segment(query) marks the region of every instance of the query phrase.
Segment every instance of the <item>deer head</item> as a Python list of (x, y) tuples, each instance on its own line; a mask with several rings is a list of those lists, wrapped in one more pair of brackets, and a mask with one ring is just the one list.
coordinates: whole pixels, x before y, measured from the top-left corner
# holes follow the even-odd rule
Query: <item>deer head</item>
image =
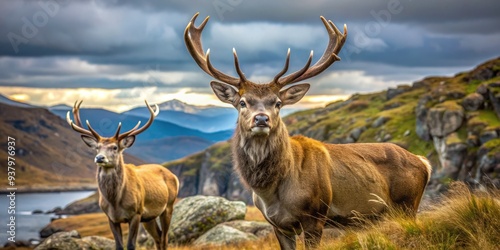
[(290, 48), (288, 52), (283, 70), (276, 75), (272, 81), (266, 84), (257, 84), (247, 79), (240, 68), (237, 54), (234, 48), (233, 53), (235, 66), (238, 77), (234, 77), (221, 72), (211, 65), (210, 58), (210, 49), (204, 52), (201, 40), (201, 34), (209, 19), (208, 16), (197, 28), (194, 23), (199, 13), (196, 13), (186, 27), (184, 34), (184, 38), (188, 51), (202, 70), (219, 81), (211, 81), (211, 86), (217, 97), (223, 102), (231, 104), (239, 111), (238, 125), (241, 132), (251, 136), (267, 136), (274, 128), (280, 124), (279, 111), (283, 106), (293, 104), (299, 101), (309, 89), (310, 85), (306, 83), (299, 84), (283, 89), (286, 86), (316, 76), (325, 70), (336, 61), (341, 60), (337, 55), (346, 40), (347, 28), (344, 24), (344, 32), (341, 33), (332, 21), (327, 21), (324, 17), (320, 17), (329, 35), (329, 42), (325, 51), (319, 60), (311, 66), (313, 54), (312, 50), (305, 66), (296, 72), (284, 76), (288, 69), (290, 58)]
[(74, 123), (70, 118), (70, 112), (68, 111), (66, 118), (69, 125), (76, 131), (80, 133), (82, 139), (87, 146), (97, 151), (97, 153), (94, 160), (97, 165), (106, 168), (113, 168), (119, 165), (122, 155), (123, 150), (132, 146), (135, 141), (135, 136), (146, 130), (152, 123), (154, 119), (159, 113), (159, 107), (155, 104), (155, 112), (146, 100), (145, 102), (150, 113), (150, 117), (147, 123), (139, 129), (141, 122), (139, 121), (135, 127), (128, 131), (120, 134), (121, 123), (118, 124), (118, 127), (113, 137), (102, 137), (93, 129), (88, 120), (86, 122), (88, 129), (83, 128), (79, 113), (80, 106), (83, 101), (76, 101), (72, 110), (75, 121)]

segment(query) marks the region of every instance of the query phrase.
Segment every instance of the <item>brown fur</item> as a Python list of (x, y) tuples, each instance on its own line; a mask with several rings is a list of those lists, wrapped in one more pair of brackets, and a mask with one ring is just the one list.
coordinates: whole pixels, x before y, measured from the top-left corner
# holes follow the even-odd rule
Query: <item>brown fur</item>
[[(151, 164), (137, 166), (130, 164), (125, 164), (123, 161), (122, 149), (114, 155), (112, 150), (105, 150), (120, 144), (113, 138), (105, 138), (100, 141), (99, 146), (100, 150), (99, 153), (108, 152), (106, 156), (113, 164), (105, 166), (98, 166), (97, 174), (98, 188), (100, 196), (99, 205), (107, 216), (117, 245), (117, 249), (123, 249), (121, 230), (119, 228), (121, 223), (129, 223), (129, 237), (127, 245), (127, 249), (134, 249), (138, 230), (139, 222), (143, 222), (144, 227), (154, 237), (157, 248), (162, 250), (167, 248), (168, 242), (168, 238), (167, 234), (173, 210), (173, 205), (177, 196), (179, 184), (177, 177), (161, 165)], [(155, 219), (160, 216), (161, 230)]]
[[(114, 137), (106, 138), (102, 137), (87, 123), (89, 130), (83, 128), (80, 121), (79, 110), (81, 103), (76, 102), (72, 112), (76, 123), (71, 120), (68, 111), (67, 118), (68, 124), (76, 131), (82, 134), (82, 140), (91, 148), (95, 149), (97, 153), (95, 160), (97, 164), (97, 177), (99, 196), (99, 206), (107, 216), (116, 244), (116, 249), (123, 249), (121, 223), (129, 223), (129, 234), (127, 244), (127, 250), (135, 249), (139, 226), (142, 221), (144, 227), (153, 238), (157, 249), (162, 250), (167, 249), (168, 243), (168, 231), (173, 211), (173, 205), (178, 193), (179, 182), (176, 176), (167, 169), (160, 165), (154, 164), (135, 166), (131, 164), (125, 164), (123, 160), (123, 151), (133, 145), (136, 135), (148, 128), (159, 111), (156, 105), (156, 112), (147, 104), (151, 117), (143, 127), (138, 128), (139, 124), (127, 132), (120, 134), (121, 124), (119, 125)], [(159, 218), (161, 228), (155, 220)]]
[(238, 123), (232, 142), (232, 149), (234, 165), (242, 180), (253, 192), (254, 203), (272, 225), (282, 249), (296, 249), (295, 236), (304, 232), (306, 249), (318, 246), (326, 222), (330, 220), (345, 222), (356, 214), (377, 215), (387, 209), (380, 199), (389, 205), (399, 207), (414, 217), (430, 175), (430, 166), (425, 158), (417, 156), (393, 144), (357, 144), (339, 145), (327, 144), (301, 136), (289, 137), (285, 126), (279, 116), (279, 112), (282, 106), (297, 103), (309, 89), (309, 84), (297, 84), (283, 90), (283, 87), (318, 75), (339, 59), (338, 55), (347, 37), (347, 29), (345, 25), (343, 34), (332, 22), (321, 17), (329, 35), (329, 43), (321, 59), (311, 66), (312, 52), (304, 68), (285, 76), (289, 65), (290, 53), (288, 53), (284, 68), (269, 84), (257, 84), (249, 81), (240, 69), (237, 55), (234, 50), (235, 68), (240, 78), (227, 75), (213, 68), (204, 51), (201, 40), (201, 34), (208, 20), (208, 16), (197, 28), (194, 23), (199, 14), (195, 14), (185, 29), (184, 38), (188, 51), (202, 70), (221, 82), (211, 81), (212, 90), (222, 102), (232, 104), (239, 112)]

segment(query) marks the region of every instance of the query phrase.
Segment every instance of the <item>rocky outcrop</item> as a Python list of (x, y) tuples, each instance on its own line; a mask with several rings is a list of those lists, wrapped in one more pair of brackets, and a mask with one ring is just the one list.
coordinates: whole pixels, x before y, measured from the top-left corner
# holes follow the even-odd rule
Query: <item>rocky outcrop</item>
[(229, 245), (239, 243), (246, 241), (250, 241), (255, 240), (266, 237), (273, 233), (273, 227), (269, 223), (265, 222), (248, 221), (240, 220), (236, 220), (220, 224), (211, 229), (193, 242), (193, 246), (214, 246)]
[(199, 196), (188, 197), (175, 204), (174, 208), (174, 212), (171, 223), (169, 233), (169, 242), (180, 244), (190, 243), (218, 224), (229, 221), (242, 219), (245, 217), (246, 209), (246, 203), (239, 201), (229, 201), (221, 197), (205, 196), (197, 195)]
[(91, 250), (98, 249), (107, 250), (111, 250), (115, 249), (115, 241), (103, 237), (95, 236), (90, 236), (81, 238), (80, 234), (75, 230), (68, 232), (61, 232), (53, 234), (38, 245), (34, 250), (55, 250), (53, 249), (62, 250)]
[(229, 142), (220, 142), (203, 151), (186, 158), (164, 164), (179, 178), (180, 184), (179, 198), (197, 195), (203, 195), (220, 196), (232, 200), (236, 200), (243, 201), (249, 204), (252, 203), (251, 195), (250, 191), (244, 188), (237, 175), (233, 172), (230, 148)]
[(462, 125), (464, 118), (464, 112), (463, 108), (452, 101), (448, 101), (442, 105), (438, 105), (430, 109), (427, 115), (427, 125), (429, 129), (430, 134), (434, 137), (444, 137), (457, 130)]
[(484, 102), (484, 98), (481, 94), (477, 93), (472, 93), (468, 95), (463, 99), (462, 104), (463, 108), (467, 111), (475, 111), (479, 109), (483, 104)]
[(93, 213), (102, 211), (99, 206), (98, 202), (99, 198), (99, 196), (98, 192), (95, 192), (95, 193), (86, 198), (73, 202), (68, 205), (63, 209), (55, 212), (58, 215), (73, 215), (89, 213)]
[(192, 246), (214, 246), (229, 245), (251, 240), (255, 240), (258, 238), (252, 234), (243, 232), (232, 227), (220, 224), (211, 229), (193, 242)]
[(389, 100), (397, 96), (410, 90), (411, 90), (411, 87), (407, 85), (399, 85), (401, 86), (397, 86), (397, 88), (389, 88), (387, 91), (386, 96), (387, 100)]

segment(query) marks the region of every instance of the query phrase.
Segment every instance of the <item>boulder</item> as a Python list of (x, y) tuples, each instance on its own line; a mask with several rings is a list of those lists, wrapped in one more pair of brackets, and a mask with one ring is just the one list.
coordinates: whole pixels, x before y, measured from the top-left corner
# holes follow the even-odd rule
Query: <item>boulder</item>
[(39, 244), (34, 250), (51, 250), (55, 249), (60, 250), (91, 250), (96, 249), (109, 250), (113, 250), (115, 247), (115, 241), (103, 237), (97, 236), (92, 236), (81, 238), (80, 234), (75, 230), (68, 232), (59, 232), (52, 235)]
[(366, 129), (365, 127), (357, 127), (359, 128), (354, 128), (354, 129), (350, 131), (349, 136), (350, 137), (354, 140), (354, 142), (358, 140), (360, 136)]
[(397, 86), (397, 88), (389, 88), (387, 91), (386, 96), (387, 100), (389, 100), (397, 96), (410, 90), (411, 90), (411, 87), (407, 85), (399, 85), (401, 86)]
[(218, 246), (235, 244), (247, 241), (259, 239), (255, 235), (248, 233), (243, 232), (237, 229), (222, 224), (216, 226), (208, 231), (200, 237), (193, 242), (193, 246)]
[(496, 131), (494, 130), (486, 130), (482, 132), (479, 138), (480, 143), (483, 144), (489, 141), (498, 137), (498, 135)]
[(273, 226), (266, 222), (249, 221), (241, 220), (237, 220), (233, 221), (227, 222), (220, 224), (223, 225), (228, 226), (239, 230), (246, 233), (250, 233), (258, 237), (259, 238), (266, 237), (274, 232)]
[(430, 129), (429, 131), (432, 136), (444, 137), (450, 134), (458, 129), (462, 124), (464, 120), (464, 112), (463, 108), (452, 101), (449, 101), (442, 104), (444, 105), (438, 105), (430, 109), (427, 115), (427, 125)]
[(421, 98), (420, 98), (418, 102), (415, 110), (416, 118), (416, 132), (417, 136), (423, 140), (428, 141), (431, 139), (431, 138), (427, 124), (427, 116), (428, 112), (427, 103), (433, 99), (430, 95), (426, 95)]
[(63, 232), (64, 230), (60, 228), (55, 227), (54, 228), (52, 224), (49, 224), (43, 228), (42, 229), (39, 233), (41, 238), (46, 238), (54, 234), (59, 232)]
[(185, 198), (179, 202), (174, 207), (174, 211), (169, 232), (169, 242), (180, 244), (190, 243), (214, 227), (218, 224), (229, 221), (241, 219), (245, 218), (246, 208), (246, 203), (239, 201), (229, 201), (221, 197), (205, 196), (199, 195)]
[(381, 116), (379, 117), (373, 122), (371, 126), (374, 128), (377, 128), (381, 126), (386, 123), (386, 122), (390, 120), (390, 118), (388, 117)]
[(463, 108), (467, 111), (475, 111), (477, 110), (482, 106), (484, 102), (484, 98), (481, 94), (477, 93), (473, 93), (468, 95), (463, 99), (462, 104)]
[(491, 85), (496, 85), (493, 83), (488, 86), (489, 88), (489, 94), (488, 92), (489, 99), (498, 118), (500, 119), (500, 92), (499, 87), (495, 87)]

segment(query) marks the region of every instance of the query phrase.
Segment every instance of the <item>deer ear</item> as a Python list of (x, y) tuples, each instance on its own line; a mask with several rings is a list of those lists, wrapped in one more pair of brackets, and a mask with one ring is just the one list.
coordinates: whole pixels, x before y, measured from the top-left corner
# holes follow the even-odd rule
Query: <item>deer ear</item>
[(97, 148), (97, 144), (98, 144), (97, 140), (93, 137), (85, 135), (81, 135), (81, 137), (84, 142), (88, 147), (93, 148)]
[(135, 140), (135, 135), (130, 135), (132, 136), (128, 136), (122, 139), (119, 143), (120, 143), (120, 147), (123, 148), (127, 148), (131, 147), (134, 144)]
[(236, 106), (240, 98), (240, 96), (236, 89), (231, 86), (231, 85), (219, 82), (213, 81), (210, 84), (212, 89), (218, 98), (223, 102), (231, 104), (234, 106)]
[(283, 104), (284, 105), (288, 105), (293, 104), (297, 102), (303, 98), (303, 97), (309, 89), (310, 88), (310, 84), (306, 83), (302, 84), (295, 85), (279, 92), (279, 96)]

